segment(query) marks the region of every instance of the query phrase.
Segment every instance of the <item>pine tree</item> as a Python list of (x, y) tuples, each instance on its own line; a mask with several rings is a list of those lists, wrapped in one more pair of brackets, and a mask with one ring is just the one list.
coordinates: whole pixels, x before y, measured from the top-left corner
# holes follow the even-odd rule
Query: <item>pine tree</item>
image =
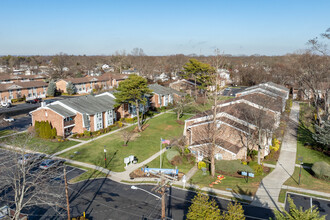
[(217, 205), (214, 199), (213, 199), (209, 201), (209, 196), (203, 194), (199, 192), (192, 200), (192, 204), (189, 208), (188, 214), (187, 215), (187, 219), (190, 220), (198, 220), (202, 219), (206, 220), (221, 219), (220, 210)]
[(224, 211), (224, 220), (245, 220), (244, 211), (242, 205), (239, 203), (235, 202), (233, 205), (233, 203), (229, 203), (227, 209), (228, 211), (225, 213)]
[(47, 139), (51, 139), (52, 137), (52, 129), (50, 123), (47, 121), (45, 121), (45, 137), (43, 138)]
[(303, 210), (301, 206), (298, 210), (297, 208), (293, 201), (290, 197), (288, 197), (288, 201), (290, 206), (289, 212), (282, 210), (282, 212), (278, 211), (279, 210), (274, 210), (275, 218), (277, 220), (325, 220), (325, 216), (320, 216), (318, 211), (317, 208), (313, 208), (311, 211), (311, 208), (304, 211)]
[(47, 94), (47, 96), (51, 96), (51, 97), (55, 96), (56, 88), (56, 82), (55, 84), (54, 80), (51, 80), (48, 85)]
[(76, 89), (73, 83), (72, 82), (68, 82), (66, 86), (67, 93), (70, 95), (72, 95), (76, 93)]
[(57, 135), (57, 131), (56, 128), (53, 128), (52, 131), (52, 137), (50, 138), (54, 139)]
[(330, 147), (330, 120), (326, 120), (321, 126), (317, 126), (319, 125), (315, 124), (315, 132), (312, 136), (315, 142), (322, 146), (323, 148), (323, 150), (328, 151)]
[(144, 78), (133, 74), (129, 76), (129, 77), (119, 84), (118, 91), (115, 95), (116, 97), (116, 101), (118, 105), (128, 103), (135, 106), (136, 108), (137, 117), (138, 121), (138, 131), (142, 131), (141, 127), (140, 116), (140, 104), (144, 105), (147, 101), (145, 97), (146, 95), (151, 93), (153, 91), (148, 88), (147, 79)]

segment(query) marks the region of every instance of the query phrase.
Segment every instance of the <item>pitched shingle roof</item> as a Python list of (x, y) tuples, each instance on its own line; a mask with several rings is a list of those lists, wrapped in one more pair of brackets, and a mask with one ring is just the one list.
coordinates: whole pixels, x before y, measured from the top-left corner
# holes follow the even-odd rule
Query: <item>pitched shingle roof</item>
[(16, 82), (12, 83), (0, 84), (0, 91), (5, 91), (19, 89), (33, 88), (34, 86), (35, 88), (42, 87), (46, 86), (47, 88), (48, 84), (42, 81), (28, 81), (26, 82)]
[(68, 109), (58, 104), (53, 104), (55, 105), (48, 105), (47, 107), (61, 115), (65, 117), (67, 117), (74, 116), (75, 114), (75, 113)]
[(184, 93), (178, 91), (171, 88), (162, 86), (158, 84), (152, 84), (148, 86), (149, 88), (150, 89), (154, 91), (152, 92), (162, 95), (169, 95), (176, 94), (180, 96), (184, 96)]

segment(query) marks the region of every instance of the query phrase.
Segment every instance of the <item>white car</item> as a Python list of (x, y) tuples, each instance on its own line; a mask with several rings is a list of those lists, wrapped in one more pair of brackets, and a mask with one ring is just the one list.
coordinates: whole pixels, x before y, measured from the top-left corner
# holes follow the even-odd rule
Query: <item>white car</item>
[(4, 118), (3, 120), (8, 122), (12, 122), (16, 119), (9, 117), (8, 118)]

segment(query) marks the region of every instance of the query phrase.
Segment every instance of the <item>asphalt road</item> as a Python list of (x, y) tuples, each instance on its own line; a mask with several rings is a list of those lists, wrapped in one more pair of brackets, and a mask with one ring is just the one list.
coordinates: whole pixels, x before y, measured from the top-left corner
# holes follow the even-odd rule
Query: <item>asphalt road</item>
[[(295, 194), (291, 193), (287, 193), (287, 196), (290, 196), (293, 200), (294, 204), (298, 207), (296, 208), (302, 207), (304, 211), (310, 208), (311, 208), (311, 197), (312, 199), (312, 206), (315, 206), (319, 211), (320, 215), (327, 215), (326, 218), (326, 219), (330, 220), (330, 201), (328, 200), (315, 198), (308, 196)], [(287, 199), (286, 202), (285, 207), (286, 211), (289, 211), (289, 205)]]
[(31, 116), (24, 115), (26, 116), (14, 116), (15, 121), (11, 122), (2, 123), (2, 126), (0, 126), (0, 131), (3, 130), (16, 130), (21, 131), (25, 130), (29, 127), (32, 122), (32, 120)]
[[(70, 207), (71, 217), (76, 217), (85, 212), (88, 219), (119, 219), (123, 220), (140, 219), (160, 219), (161, 209), (161, 203), (159, 199), (142, 190), (133, 190), (130, 185), (121, 184), (105, 178), (87, 181), (76, 184), (70, 186)], [(195, 196), (195, 192), (181, 190), (174, 188), (170, 188), (167, 190), (166, 211), (166, 216), (173, 219), (185, 219), (188, 209), (191, 204), (191, 199)], [(246, 219), (268, 219), (273, 216), (272, 210), (243, 204), (246, 216), (251, 216)], [(56, 213), (50, 209), (41, 219), (55, 219), (65, 215), (65, 213), (62, 209), (61, 215)], [(218, 204), (220, 209), (225, 210), (229, 202), (228, 200), (215, 198)], [(138, 185), (137, 187), (141, 188), (150, 192), (154, 186), (148, 185)], [(151, 192), (159, 196), (161, 195), (156, 192)]]

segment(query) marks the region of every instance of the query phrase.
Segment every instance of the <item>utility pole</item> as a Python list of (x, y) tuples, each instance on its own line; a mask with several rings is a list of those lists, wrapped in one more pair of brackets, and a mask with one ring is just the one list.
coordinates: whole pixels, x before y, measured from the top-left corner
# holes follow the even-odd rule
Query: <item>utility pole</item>
[(165, 179), (163, 174), (161, 177), (161, 187), (162, 185), (161, 192), (162, 198), (161, 202), (162, 212), (162, 220), (165, 220), (165, 211), (166, 207), (165, 200)]
[(66, 198), (67, 206), (67, 210), (68, 220), (72, 219), (70, 217), (70, 209), (69, 200), (68, 191), (68, 187), (66, 173), (66, 167), (64, 164), (64, 176), (65, 188)]

